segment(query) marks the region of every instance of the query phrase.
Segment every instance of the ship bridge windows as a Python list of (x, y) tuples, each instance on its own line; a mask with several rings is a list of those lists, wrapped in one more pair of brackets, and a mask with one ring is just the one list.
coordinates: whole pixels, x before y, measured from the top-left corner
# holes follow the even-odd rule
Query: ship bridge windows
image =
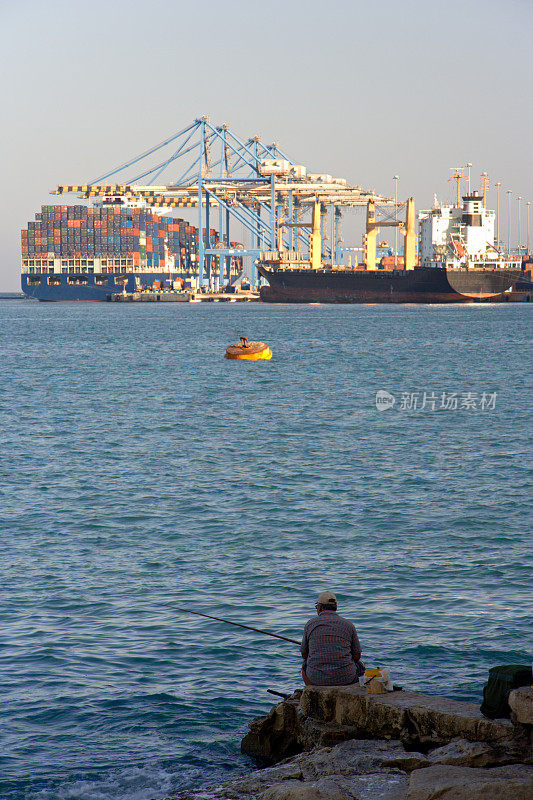
[(41, 279), (40, 276), (29, 276), (28, 279), (28, 284), (31, 285), (37, 285), (41, 283)]
[(62, 267), (61, 269), (61, 273), (63, 274), (67, 274), (68, 272), (68, 267)]
[(69, 267), (74, 266), (74, 260), (69, 260), (68, 263)]
[(67, 281), (70, 284), (78, 285), (81, 284), (86, 284), (88, 280), (87, 276), (78, 274), (76, 275), (68, 276)]
[(80, 261), (82, 266), (87, 266), (87, 261), (88, 260), (84, 259)]
[(108, 278), (104, 275), (95, 275), (95, 284), (103, 285), (107, 284), (108, 280)]
[(59, 285), (61, 282), (61, 275), (52, 275), (48, 277), (48, 284), (51, 285)]

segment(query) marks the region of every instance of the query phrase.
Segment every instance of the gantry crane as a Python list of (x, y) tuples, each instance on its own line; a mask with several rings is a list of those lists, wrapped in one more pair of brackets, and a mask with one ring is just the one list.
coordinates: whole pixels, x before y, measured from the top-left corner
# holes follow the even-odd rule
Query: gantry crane
[[(208, 116), (202, 116), (180, 131), (128, 161), (84, 184), (59, 184), (52, 194), (77, 193), (80, 199), (101, 198), (105, 201), (133, 201), (157, 208), (193, 208), (197, 211), (199, 276), (200, 285), (212, 281), (218, 260), (221, 285), (229, 280), (230, 258), (236, 252), (230, 245), (230, 222), (238, 222), (249, 232), (252, 246), (238, 251), (238, 256), (251, 256), (254, 260), (262, 250), (274, 250), (278, 247), (294, 251), (308, 251), (313, 240), (312, 224), (303, 218), (320, 204), (320, 258), (339, 264), (341, 259), (340, 221), (343, 207), (367, 206), (367, 235), (378, 226), (375, 220), (376, 209), (395, 205), (395, 200), (323, 173), (308, 173), (304, 165), (296, 164), (276, 144), (265, 145), (258, 136), (244, 140), (235, 135), (226, 124), (214, 126)], [(218, 212), (219, 244), (215, 249), (210, 234), (213, 217)], [(327, 209), (331, 209), (332, 245), (325, 242), (325, 222)], [(158, 182), (164, 175), (180, 166), (179, 174), (167, 183)], [(126, 174), (131, 175), (123, 183), (110, 183), (109, 179)], [(369, 214), (373, 215), (373, 227), (369, 229)], [(315, 245), (314, 260), (318, 258)]]

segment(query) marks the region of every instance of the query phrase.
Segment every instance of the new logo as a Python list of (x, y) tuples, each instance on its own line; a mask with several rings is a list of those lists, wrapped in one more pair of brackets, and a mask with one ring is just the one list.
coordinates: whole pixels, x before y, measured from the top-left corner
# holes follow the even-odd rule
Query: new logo
[(392, 394), (385, 390), (379, 390), (376, 394), (375, 402), (377, 410), (381, 412), (382, 411), (387, 410), (393, 407), (395, 403), (395, 398)]

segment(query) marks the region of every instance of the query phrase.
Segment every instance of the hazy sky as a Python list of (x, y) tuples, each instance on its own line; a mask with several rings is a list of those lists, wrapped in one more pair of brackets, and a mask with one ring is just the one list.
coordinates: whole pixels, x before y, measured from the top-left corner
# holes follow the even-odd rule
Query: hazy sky
[(502, 224), (507, 232), (507, 189), (512, 189), (513, 240), (517, 235), (516, 197), (523, 196), (522, 241), (526, 236), (526, 200), (533, 200), (531, 133), (533, 129), (533, 0), (379, 0), (339, 0), (327, 3), (322, 0), (204, 0), (203, 4), (171, 0), (0, 0), (1, 86), (3, 186), (0, 225), (0, 290), (20, 289), (20, 230), (42, 205), (56, 201), (47, 193), (58, 183), (84, 183), (207, 113), (216, 125), (225, 122), (241, 137), (260, 135), (267, 144), (276, 140), (292, 159), (315, 172), (326, 172), (386, 194), (394, 194), (393, 174), (400, 175), (398, 194), (401, 199), (414, 194), (417, 208), (430, 207), (434, 193), (443, 200), (453, 197), (449, 168), (472, 161), (472, 186), (484, 170), (491, 176), (490, 205), (495, 206), (494, 182), (502, 181)]

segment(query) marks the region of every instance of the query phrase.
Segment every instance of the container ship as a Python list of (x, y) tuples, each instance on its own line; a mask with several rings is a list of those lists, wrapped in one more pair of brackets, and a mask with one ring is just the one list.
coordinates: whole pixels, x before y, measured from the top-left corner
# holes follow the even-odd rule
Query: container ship
[[(116, 198), (92, 206), (74, 205), (44, 205), (21, 233), (22, 244), (21, 281), (22, 290), (26, 295), (42, 301), (107, 301), (114, 293), (138, 291), (143, 288), (165, 289), (197, 288), (199, 231), (185, 220), (154, 213), (151, 207)], [(242, 258), (231, 255), (228, 279), (236, 277), (242, 271)], [(216, 248), (219, 243), (218, 233), (210, 228), (209, 237), (203, 229), (206, 245)]]
[(436, 205), (432, 210), (420, 212), (419, 258), (416, 254), (414, 203), (412, 197), (407, 201), (406, 220), (399, 225), (405, 238), (404, 255), (376, 259), (376, 237), (382, 224), (376, 221), (374, 202), (368, 201), (366, 233), (364, 239), (365, 263), (351, 268), (326, 263), (321, 259), (320, 203), (314, 202), (309, 259), (303, 259), (299, 252), (289, 252), (282, 249), (261, 253), (257, 266), (259, 273), (269, 283), (260, 288), (261, 299), (266, 302), (323, 303), (453, 303), (527, 301), (533, 298), (532, 263), (519, 256), (502, 253), (494, 241), (495, 212), (485, 208), (485, 198), (476, 191), (458, 199), (455, 205)]

